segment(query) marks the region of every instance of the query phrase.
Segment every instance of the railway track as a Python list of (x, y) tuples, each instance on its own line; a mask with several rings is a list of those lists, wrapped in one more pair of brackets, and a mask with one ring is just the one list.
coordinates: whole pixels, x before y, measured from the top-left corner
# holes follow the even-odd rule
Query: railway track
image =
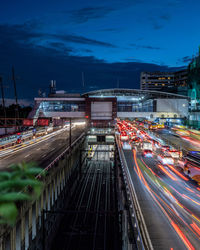
[(65, 209), (66, 212), (62, 219), (57, 235), (52, 246), (52, 250), (57, 249), (82, 250), (86, 249), (97, 250), (115, 250), (120, 249), (119, 234), (119, 227), (115, 185), (113, 162), (109, 160), (109, 152), (100, 152), (100, 150), (105, 150), (108, 146), (98, 146), (92, 158), (87, 165), (83, 167), (83, 174), (71, 199)]

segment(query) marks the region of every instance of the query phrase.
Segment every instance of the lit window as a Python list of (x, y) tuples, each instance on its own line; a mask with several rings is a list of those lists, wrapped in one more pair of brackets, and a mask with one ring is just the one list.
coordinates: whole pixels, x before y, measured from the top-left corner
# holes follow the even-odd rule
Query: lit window
[(165, 86), (165, 84), (162, 84), (162, 86)]

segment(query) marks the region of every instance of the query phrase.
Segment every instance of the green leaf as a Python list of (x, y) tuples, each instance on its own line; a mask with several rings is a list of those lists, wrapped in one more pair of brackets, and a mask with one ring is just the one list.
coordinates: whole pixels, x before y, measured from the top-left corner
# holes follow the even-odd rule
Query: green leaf
[(32, 186), (32, 187), (36, 186), (40, 186), (41, 184), (42, 183), (35, 179), (34, 180), (30, 179), (26, 179), (22, 180), (18, 179), (20, 180), (14, 180), (4, 181), (0, 182), (0, 194), (3, 190), (8, 189), (6, 190), (11, 190), (15, 189), (15, 191), (22, 191), (22, 189), (28, 186)]
[(18, 213), (18, 211), (16, 206), (14, 202), (9, 202), (5, 203), (0, 203), (0, 215), (2, 223), (6, 222), (8, 224), (13, 225), (15, 224)]
[(39, 174), (44, 170), (41, 168), (31, 168), (27, 170), (26, 170), (25, 174), (30, 174), (35, 176), (35, 175)]
[(10, 179), (11, 175), (11, 173), (7, 172), (0, 172), (0, 180), (3, 180)]
[(15, 192), (10, 192), (12, 193), (0, 194), (0, 202), (5, 202), (25, 200), (31, 200), (31, 196), (23, 193)]

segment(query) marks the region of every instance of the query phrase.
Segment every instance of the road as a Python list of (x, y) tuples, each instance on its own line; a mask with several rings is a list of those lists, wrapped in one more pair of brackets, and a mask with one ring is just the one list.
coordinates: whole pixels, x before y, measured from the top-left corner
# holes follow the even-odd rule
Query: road
[[(9, 168), (11, 164), (15, 163), (26, 162), (37, 162), (40, 167), (44, 168), (58, 155), (69, 145), (69, 131), (67, 130), (63, 130), (63, 131), (50, 134), (49, 136), (45, 136), (23, 144), (18, 147), (20, 148), (15, 148), (14, 151), (4, 154), (6, 155), (1, 155), (0, 160), (0, 170), (4, 170)], [(72, 129), (72, 142), (83, 132), (83, 128), (81, 127), (77, 127)]]
[(160, 137), (160, 138), (165, 140), (169, 144), (176, 145), (177, 147), (177, 149), (184, 149), (186, 151), (195, 151), (199, 150), (200, 152), (200, 143), (199, 145), (193, 141), (191, 140), (187, 140), (183, 137), (180, 137), (173, 134), (171, 130), (165, 129), (161, 130), (158, 130), (154, 133), (155, 135)]
[(194, 182), (192, 182), (185, 176), (172, 167), (168, 166), (163, 166), (157, 162), (156, 158), (144, 158), (141, 153), (134, 149), (135, 150), (124, 150), (125, 157), (131, 176), (142, 211), (147, 227), (154, 249), (199, 249), (200, 243), (200, 190)]

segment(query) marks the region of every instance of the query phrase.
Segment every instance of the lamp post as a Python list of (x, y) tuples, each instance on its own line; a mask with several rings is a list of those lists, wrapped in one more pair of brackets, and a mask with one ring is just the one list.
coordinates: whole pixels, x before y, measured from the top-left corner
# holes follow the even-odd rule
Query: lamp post
[(7, 126), (6, 128), (7, 124), (6, 119), (6, 114), (5, 101), (4, 94), (3, 81), (1, 75), (0, 78), (0, 83), (1, 87), (2, 101), (4, 113), (5, 123), (4, 122), (5, 128), (5, 134), (7, 134)]

